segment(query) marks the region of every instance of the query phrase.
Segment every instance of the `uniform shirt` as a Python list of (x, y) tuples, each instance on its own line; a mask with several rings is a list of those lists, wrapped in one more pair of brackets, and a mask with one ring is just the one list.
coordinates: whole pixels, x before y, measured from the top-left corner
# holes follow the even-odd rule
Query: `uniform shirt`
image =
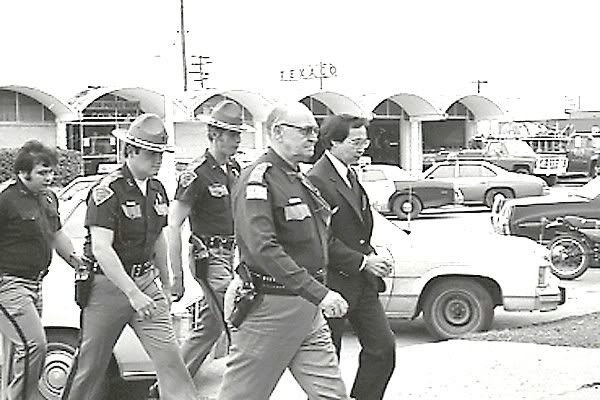
[(21, 180), (17, 179), (15, 183), (8, 186), (0, 195), (0, 271), (12, 273), (18, 276), (34, 277), (49, 266), (52, 256), (52, 242), (55, 233), (62, 228), (58, 210), (58, 198), (51, 190), (45, 190), (37, 194), (31, 192)]
[(239, 175), (240, 168), (238, 163), (233, 161), (225, 164), (227, 173), (218, 164), (210, 152), (206, 151), (204, 155), (179, 176), (175, 199), (191, 205), (190, 222), (192, 232), (197, 236), (208, 235), (233, 235), (233, 220), (230, 193)]
[(91, 239), (89, 227), (96, 226), (109, 229), (114, 232), (113, 247), (124, 266), (141, 263), (150, 260), (154, 257), (154, 247), (157, 239), (167, 224), (168, 206), (168, 199), (165, 189), (160, 181), (154, 178), (149, 178), (147, 182), (147, 195), (144, 196), (135, 182), (128, 167), (124, 164), (121, 168), (105, 177), (91, 190), (87, 200), (87, 209), (85, 225), (88, 230), (84, 246), (84, 254), (94, 260), (91, 250)]
[(262, 156), (251, 166), (243, 171), (234, 194), (234, 213), (236, 224), (236, 239), (239, 245), (241, 261), (246, 263), (252, 271), (272, 276), (286, 287), (314, 304), (319, 304), (329, 290), (314, 277), (323, 278), (328, 261), (328, 227), (331, 216), (331, 211), (328, 205), (319, 195), (317, 189), (271, 149)]

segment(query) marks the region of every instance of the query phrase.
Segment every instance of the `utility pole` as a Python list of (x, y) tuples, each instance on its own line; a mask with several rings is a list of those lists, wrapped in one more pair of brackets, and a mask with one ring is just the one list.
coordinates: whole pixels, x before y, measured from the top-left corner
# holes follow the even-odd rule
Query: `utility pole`
[(198, 78), (193, 80), (196, 82), (200, 82), (202, 89), (206, 88), (205, 87), (203, 82), (209, 79), (209, 73), (203, 71), (203, 66), (205, 66), (212, 63), (209, 56), (204, 56), (200, 55), (200, 56), (193, 55), (190, 57), (194, 58), (194, 62), (191, 63), (192, 66), (198, 67), (198, 71), (190, 71), (189, 74), (198, 74)]
[(489, 82), (486, 80), (478, 80), (476, 81), (472, 81), (472, 83), (476, 83), (477, 85), (477, 91), (478, 95), (480, 93), (481, 85), (482, 84), (486, 84)]
[(183, 86), (184, 92), (187, 91), (188, 86), (187, 77), (187, 68), (186, 53), (185, 36), (186, 30), (185, 32), (184, 15), (184, 0), (180, 0), (180, 33), (181, 45), (182, 57), (183, 79)]

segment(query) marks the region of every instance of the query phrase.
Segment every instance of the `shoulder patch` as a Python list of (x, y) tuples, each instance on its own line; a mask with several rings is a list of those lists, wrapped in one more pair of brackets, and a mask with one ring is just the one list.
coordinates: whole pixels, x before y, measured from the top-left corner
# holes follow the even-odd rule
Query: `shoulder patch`
[(114, 193), (114, 192), (109, 186), (99, 185), (92, 190), (92, 196), (94, 203), (98, 206), (100, 205), (111, 197)]
[(185, 170), (179, 177), (179, 185), (185, 188), (187, 187), (197, 178), (197, 174), (192, 170)]
[(248, 181), (249, 184), (255, 183), (262, 184), (264, 181), (264, 174), (266, 173), (267, 169), (271, 167), (273, 163), (267, 162), (262, 162), (258, 164), (257, 164), (253, 170), (250, 173)]

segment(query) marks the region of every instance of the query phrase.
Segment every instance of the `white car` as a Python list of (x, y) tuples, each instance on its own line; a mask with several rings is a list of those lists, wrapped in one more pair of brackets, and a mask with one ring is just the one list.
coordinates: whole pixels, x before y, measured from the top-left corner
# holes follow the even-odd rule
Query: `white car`
[[(545, 248), (526, 238), (496, 235), (484, 236), (474, 249), (460, 242), (436, 241), (434, 252), (430, 241), (419, 240), (414, 234), (409, 235), (374, 210), (373, 243), (380, 253), (387, 252), (394, 258), (395, 268), (391, 276), (386, 278), (387, 290), (381, 294), (381, 300), (389, 318), (413, 319), (423, 314), (427, 329), (436, 338), (455, 338), (471, 332), (489, 329), (493, 319), (495, 306), (500, 306), (509, 311), (555, 310), (565, 299), (565, 293), (558, 285), (558, 279), (551, 275)], [(48, 353), (40, 388), (46, 399), (58, 399), (64, 385), (76, 349), (79, 324), (79, 310), (74, 301), (74, 272), (56, 255), (43, 285), (44, 307), (43, 321), (48, 337)], [(155, 374), (152, 364), (132, 330), (126, 327), (114, 350), (114, 356), (109, 373), (111, 378), (129, 381), (154, 378)], [(85, 199), (90, 186), (96, 178), (83, 177), (77, 179), (60, 193), (62, 215), (67, 233), (76, 240), (77, 245), (82, 244), (84, 231)], [(176, 331), (180, 340), (186, 336), (194, 319), (195, 302), (201, 295), (201, 291), (185, 266), (186, 296), (173, 308)]]

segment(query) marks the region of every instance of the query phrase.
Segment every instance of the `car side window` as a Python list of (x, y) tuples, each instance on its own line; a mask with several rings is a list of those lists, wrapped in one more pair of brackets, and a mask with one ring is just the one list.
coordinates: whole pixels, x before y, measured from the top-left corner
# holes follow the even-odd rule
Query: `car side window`
[(481, 166), (481, 176), (486, 177), (494, 177), (498, 175), (492, 170), (486, 166)]
[(369, 169), (362, 172), (362, 178), (363, 182), (372, 182), (381, 181), (386, 179), (385, 175), (382, 170), (373, 169)]
[(454, 172), (455, 166), (453, 165), (439, 165), (435, 170), (430, 173), (428, 177), (433, 178), (453, 178), (454, 176)]
[(481, 169), (479, 165), (459, 165), (459, 177), (480, 177), (481, 175)]

